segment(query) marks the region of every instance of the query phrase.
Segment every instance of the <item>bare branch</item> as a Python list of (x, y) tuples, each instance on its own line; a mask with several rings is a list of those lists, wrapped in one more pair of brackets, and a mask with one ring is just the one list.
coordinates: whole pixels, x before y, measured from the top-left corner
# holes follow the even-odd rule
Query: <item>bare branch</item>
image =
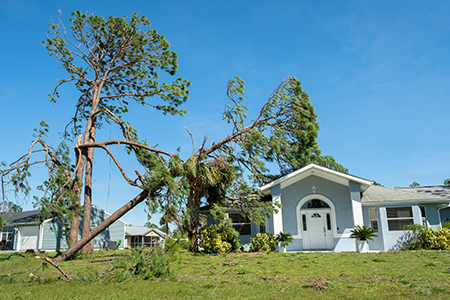
[(195, 141), (193, 136), (187, 127), (185, 127), (185, 128), (189, 134), (191, 138), (193, 147), (193, 150), (191, 155), (192, 157), (195, 153), (195, 147), (196, 149), (195, 145)]

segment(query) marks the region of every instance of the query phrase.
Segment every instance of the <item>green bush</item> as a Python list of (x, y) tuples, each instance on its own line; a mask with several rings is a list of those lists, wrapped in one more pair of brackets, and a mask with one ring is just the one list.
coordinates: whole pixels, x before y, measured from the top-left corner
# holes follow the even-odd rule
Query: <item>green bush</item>
[(433, 250), (450, 250), (450, 229), (446, 228), (439, 229), (429, 228), (427, 234), (428, 232), (428, 249)]
[(442, 227), (442, 228), (446, 228), (450, 229), (450, 221), (444, 221), (441, 223)]
[(238, 237), (240, 235), (235, 229), (230, 226), (222, 224), (218, 224), (216, 225), (211, 225), (203, 229), (200, 233), (201, 240), (200, 241), (200, 245), (205, 253), (219, 253), (217, 252), (225, 253), (231, 251), (238, 250), (240, 241)]
[(250, 251), (250, 252), (275, 251), (275, 239), (273, 235), (272, 234), (264, 233), (258, 233), (255, 238), (251, 238)]
[(402, 249), (407, 250), (425, 249), (426, 250), (450, 250), (450, 229), (448, 228), (437, 229), (431, 228), (427, 229), (420, 225), (414, 224), (415, 225), (410, 225), (405, 228), (407, 231), (403, 237), (403, 242)]

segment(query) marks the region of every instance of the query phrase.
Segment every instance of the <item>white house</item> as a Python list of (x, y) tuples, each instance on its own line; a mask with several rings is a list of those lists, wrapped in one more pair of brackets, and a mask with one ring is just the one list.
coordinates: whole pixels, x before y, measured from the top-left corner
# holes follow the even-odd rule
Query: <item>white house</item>
[[(279, 202), (282, 206), (278, 213), (274, 213), (267, 221), (265, 230), (275, 235), (281, 231), (291, 233), (294, 239), (293, 243), (288, 246), (287, 251), (317, 250), (350, 251), (355, 251), (355, 242), (350, 237), (350, 232), (357, 225), (365, 225), (376, 230), (378, 237), (369, 244), (369, 250), (387, 250), (395, 248), (399, 245), (399, 239), (404, 234), (403, 226), (414, 223), (429, 227), (440, 228), (441, 224), (440, 210), (447, 208), (450, 202), (450, 187), (439, 186), (433, 187), (403, 188), (388, 188), (374, 185), (369, 180), (335, 171), (315, 164), (311, 164), (259, 188), (264, 195), (271, 195), (273, 202)], [(250, 235), (256, 236), (257, 230)]]

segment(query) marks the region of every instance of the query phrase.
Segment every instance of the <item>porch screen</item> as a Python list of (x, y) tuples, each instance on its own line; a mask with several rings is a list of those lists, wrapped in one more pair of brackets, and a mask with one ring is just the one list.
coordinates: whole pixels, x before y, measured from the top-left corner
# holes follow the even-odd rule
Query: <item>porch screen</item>
[(388, 227), (389, 231), (399, 231), (403, 230), (404, 226), (414, 224), (413, 214), (412, 211), (412, 207), (394, 207), (392, 208), (386, 208), (387, 219), (388, 223)]

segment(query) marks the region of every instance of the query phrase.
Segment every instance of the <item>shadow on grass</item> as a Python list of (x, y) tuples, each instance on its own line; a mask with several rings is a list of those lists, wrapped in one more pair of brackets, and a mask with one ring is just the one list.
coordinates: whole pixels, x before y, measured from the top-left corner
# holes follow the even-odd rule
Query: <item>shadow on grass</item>
[(18, 256), (22, 257), (23, 259), (25, 256), (24, 254), (15, 252), (16, 253), (12, 253), (6, 257), (0, 256), (0, 261), (5, 261), (11, 259), (11, 257)]

